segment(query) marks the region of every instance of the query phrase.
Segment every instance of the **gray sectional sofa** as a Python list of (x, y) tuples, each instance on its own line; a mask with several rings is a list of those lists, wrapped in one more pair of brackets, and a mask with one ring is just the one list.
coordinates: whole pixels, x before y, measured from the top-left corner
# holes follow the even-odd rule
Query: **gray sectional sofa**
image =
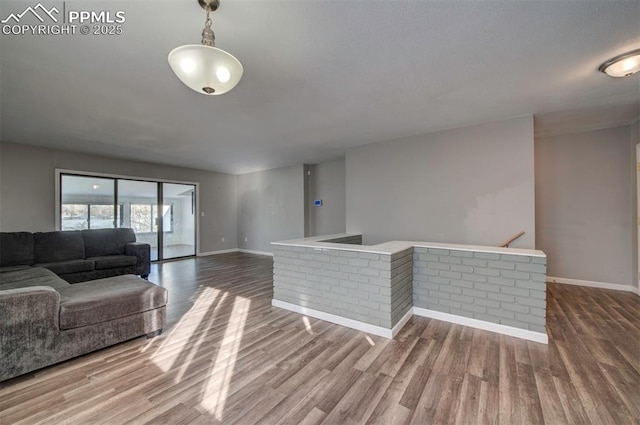
[(47, 268), (71, 283), (97, 279), (126, 274), (135, 274), (147, 278), (150, 270), (150, 245), (143, 243), (137, 243), (134, 230), (126, 228), (102, 229), (76, 231), (64, 231), (32, 233), (28, 232), (0, 232), (0, 267), (23, 266), (31, 266)]
[[(161, 332), (166, 322), (167, 290), (130, 273), (149, 274), (149, 264), (140, 266), (138, 256), (128, 255), (135, 260), (120, 261), (126, 254), (137, 250), (137, 244), (132, 246), (122, 229), (108, 229), (119, 237), (120, 244), (95, 244), (95, 239), (79, 232), (56, 232), (64, 235), (38, 234), (2, 234), (0, 241), (0, 352), (0, 382), (16, 376), (143, 335), (154, 336)], [(67, 248), (61, 250), (56, 248), (52, 240), (68, 242)], [(80, 256), (79, 233), (84, 243), (84, 258), (71, 258)], [(83, 260), (94, 262), (90, 269)], [(40, 263), (36, 261), (45, 259), (49, 261)], [(107, 232), (100, 232), (100, 236), (105, 236)], [(54, 251), (47, 253), (45, 247)], [(115, 240), (108, 237), (101, 240)]]

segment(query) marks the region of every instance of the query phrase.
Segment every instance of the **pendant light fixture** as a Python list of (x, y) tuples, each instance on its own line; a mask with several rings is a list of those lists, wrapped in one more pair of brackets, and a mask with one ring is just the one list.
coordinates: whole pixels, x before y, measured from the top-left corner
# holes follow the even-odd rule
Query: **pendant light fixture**
[(221, 95), (233, 89), (239, 82), (243, 74), (242, 64), (234, 56), (223, 50), (215, 47), (215, 36), (211, 27), (212, 21), (209, 14), (219, 8), (219, 0), (198, 0), (199, 5), (206, 11), (205, 27), (202, 32), (202, 41), (200, 45), (196, 44), (177, 47), (169, 53), (168, 60), (173, 71), (182, 82), (196, 92), (207, 95)]
[(634, 74), (640, 72), (640, 48), (632, 51), (619, 55), (603, 63), (599, 68), (600, 71), (612, 77), (626, 77)]

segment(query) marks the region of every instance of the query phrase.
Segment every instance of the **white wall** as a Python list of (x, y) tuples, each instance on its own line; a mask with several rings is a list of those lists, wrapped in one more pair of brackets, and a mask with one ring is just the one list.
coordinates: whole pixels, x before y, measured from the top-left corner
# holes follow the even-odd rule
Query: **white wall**
[[(200, 182), (199, 209), (206, 214), (200, 218), (200, 252), (237, 248), (237, 176), (228, 174), (96, 156), (60, 150), (6, 143), (0, 143), (0, 231), (55, 231), (55, 168), (179, 181)], [(225, 242), (221, 242), (221, 237), (225, 237)]]
[[(346, 202), (345, 179), (345, 159), (315, 164), (308, 167), (311, 175), (307, 176), (309, 193), (308, 198), (308, 236), (316, 236), (342, 233), (346, 231)], [(322, 206), (317, 207), (313, 204), (316, 199), (322, 200)]]
[(410, 240), (492, 245), (497, 245), (518, 231), (524, 230), (526, 234), (511, 246), (515, 247), (535, 248), (534, 187), (534, 160), (533, 117), (528, 116), (369, 145), (346, 150), (347, 232), (364, 232), (365, 244), (376, 243), (391, 240)]
[(633, 283), (635, 249), (634, 245), (635, 221), (635, 207), (633, 203), (633, 181), (635, 177), (630, 137), (632, 129), (628, 126), (578, 133), (536, 138), (535, 144), (536, 164), (536, 234), (537, 248), (542, 250), (548, 255), (548, 276), (629, 285)]
[(305, 221), (304, 210), (304, 166), (301, 165), (238, 175), (238, 231), (237, 235), (238, 247), (242, 249), (265, 252), (272, 252), (270, 242), (303, 237)]

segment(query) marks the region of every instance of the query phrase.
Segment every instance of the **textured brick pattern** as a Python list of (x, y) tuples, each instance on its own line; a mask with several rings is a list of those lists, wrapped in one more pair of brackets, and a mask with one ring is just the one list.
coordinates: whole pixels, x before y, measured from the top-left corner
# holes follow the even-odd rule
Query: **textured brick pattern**
[(341, 237), (330, 239), (320, 241), (322, 242), (332, 243), (351, 244), (362, 245), (362, 235), (356, 235), (354, 236)]
[(414, 306), (538, 332), (545, 332), (546, 296), (546, 257), (540, 257), (425, 248), (415, 247), (413, 251), (413, 302)]
[[(310, 308), (386, 328), (392, 328), (392, 255), (377, 254), (329, 249), (274, 245), (274, 299)], [(400, 309), (404, 305), (402, 296), (405, 280), (398, 279), (396, 308)], [(400, 258), (395, 258), (398, 278), (406, 272)]]
[(391, 321), (393, 326), (400, 321), (405, 314), (413, 307), (413, 247), (402, 252), (396, 253), (391, 256)]

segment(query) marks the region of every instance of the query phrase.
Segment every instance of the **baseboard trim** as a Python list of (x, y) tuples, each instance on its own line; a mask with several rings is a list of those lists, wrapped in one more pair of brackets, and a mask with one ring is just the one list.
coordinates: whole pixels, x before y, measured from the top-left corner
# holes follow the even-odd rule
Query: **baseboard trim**
[(273, 253), (271, 252), (259, 251), (255, 250), (241, 249), (237, 249), (238, 253), (239, 252), (258, 255), (269, 256), (273, 257)]
[[(355, 320), (346, 318), (332, 314), (286, 302), (274, 299), (272, 301), (272, 306), (298, 313), (336, 324), (386, 338), (393, 338), (393, 330), (374, 325), (369, 324)], [(399, 322), (397, 326), (402, 322)]]
[(269, 252), (253, 250), (242, 249), (236, 248), (229, 249), (223, 250), (213, 251), (198, 253), (197, 256), (200, 257), (215, 255), (234, 252), (239, 252), (258, 255), (269, 256), (273, 257), (273, 253)]
[(396, 336), (400, 331), (413, 316), (413, 308), (410, 308), (406, 313), (398, 322), (392, 329), (392, 338)]
[(236, 252), (239, 250), (236, 248), (232, 248), (234, 249), (228, 249), (215, 251), (203, 252), (197, 254), (198, 257), (202, 257), (206, 256), (222, 254), (227, 253)]
[(603, 282), (582, 280), (565, 278), (547, 276), (546, 279), (547, 282), (557, 283), (596, 288), (630, 292), (640, 295), (639, 289), (629, 285), (618, 284)]
[(548, 336), (544, 333), (531, 331), (513, 327), (460, 316), (450, 314), (422, 308), (418, 307), (413, 307), (413, 314), (419, 316), (426, 317), (471, 327), (514, 337), (541, 343), (548, 344)]
[(305, 315), (360, 331), (391, 339), (395, 337), (411, 318), (413, 315), (431, 318), (484, 330), (545, 344), (548, 344), (548, 336), (544, 333), (531, 331), (460, 316), (435, 311), (416, 307), (411, 308), (394, 327), (390, 329), (335, 315), (310, 308), (274, 299), (272, 299), (272, 306)]

